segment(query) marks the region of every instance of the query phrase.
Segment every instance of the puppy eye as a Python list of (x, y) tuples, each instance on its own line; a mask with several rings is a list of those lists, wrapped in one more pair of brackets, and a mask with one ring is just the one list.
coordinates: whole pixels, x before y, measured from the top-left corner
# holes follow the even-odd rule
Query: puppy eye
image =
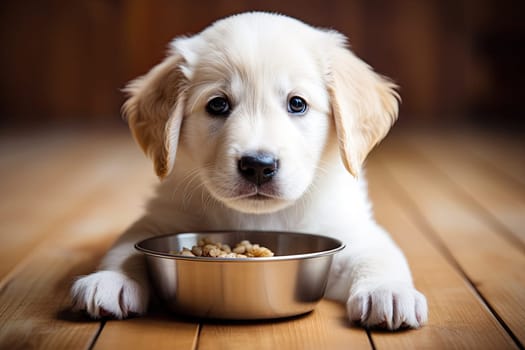
[(308, 106), (306, 102), (303, 98), (296, 96), (294, 96), (289, 99), (288, 106), (288, 112), (292, 114), (299, 115), (303, 115), (307, 112)]
[(230, 112), (230, 105), (227, 99), (223, 97), (215, 97), (208, 102), (206, 106), (206, 110), (210, 115), (215, 116), (227, 116)]

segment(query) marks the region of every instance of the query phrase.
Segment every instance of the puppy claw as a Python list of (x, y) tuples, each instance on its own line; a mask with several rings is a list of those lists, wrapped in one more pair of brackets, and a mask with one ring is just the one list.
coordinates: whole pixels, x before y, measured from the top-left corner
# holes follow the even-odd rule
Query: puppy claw
[(391, 282), (391, 283), (376, 285), (362, 285), (354, 288), (347, 303), (347, 312), (350, 319), (359, 324), (367, 328), (380, 328), (390, 330), (395, 330), (403, 328), (418, 328), (427, 322), (427, 305), (425, 297), (411, 286), (404, 283)]
[(118, 319), (122, 319), (134, 314), (139, 315), (146, 312), (149, 297), (147, 287), (142, 286), (136, 281), (121, 273), (113, 271), (100, 271), (90, 275), (82, 277), (75, 281), (71, 290), (71, 294), (73, 301), (73, 310), (84, 310), (93, 318), (97, 319), (103, 317), (114, 317)]

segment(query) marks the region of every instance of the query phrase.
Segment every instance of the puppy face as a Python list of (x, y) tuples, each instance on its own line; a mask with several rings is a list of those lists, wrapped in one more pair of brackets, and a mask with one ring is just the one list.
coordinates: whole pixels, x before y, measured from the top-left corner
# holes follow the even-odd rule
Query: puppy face
[(178, 166), (175, 161), (177, 151), (190, 160), (196, 175), (211, 195), (226, 205), (241, 212), (264, 213), (276, 211), (290, 205), (307, 192), (322, 163), (321, 158), (328, 142), (338, 142), (329, 138), (335, 128), (343, 162), (348, 170), (355, 175), (359, 172), (360, 164), (372, 146), (383, 137), (398, 113), (393, 85), (374, 73), (344, 47), (344, 39), (340, 34), (316, 29), (288, 17), (261, 13), (249, 13), (228, 18), (218, 22), (196, 36), (176, 39), (172, 44), (169, 57), (145, 76), (131, 83), (128, 89), (131, 95), (124, 107), (135, 137), (147, 153), (153, 157), (158, 175), (162, 177)]
[[(294, 202), (305, 192), (312, 181), (330, 128), (328, 94), (323, 81), (323, 70), (310, 48), (303, 45), (292, 45), (287, 41), (275, 41), (277, 33), (253, 30), (248, 22), (245, 27), (225, 26), (184, 42), (175, 42), (175, 48), (181, 51), (188, 49), (199, 59), (194, 64), (188, 66), (186, 75), (191, 82), (188, 89), (184, 120), (182, 130), (181, 145), (197, 164), (202, 183), (213, 196), (232, 208), (246, 212), (268, 212), (280, 209)], [(290, 38), (292, 43), (305, 41), (301, 34)], [(218, 42), (222, 45), (211, 45)]]

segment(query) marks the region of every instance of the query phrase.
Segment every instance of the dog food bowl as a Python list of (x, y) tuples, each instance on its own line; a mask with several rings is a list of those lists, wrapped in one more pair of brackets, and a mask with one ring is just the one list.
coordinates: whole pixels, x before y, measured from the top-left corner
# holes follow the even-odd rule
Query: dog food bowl
[[(286, 232), (237, 231), (235, 232), (197, 232), (172, 234), (147, 239), (136, 244), (135, 248), (145, 254), (149, 271), (155, 289), (173, 312), (194, 317), (241, 320), (278, 318), (298, 315), (312, 311), (325, 293), (329, 271), (335, 253), (343, 249), (344, 245), (339, 240), (318, 235)], [(232, 246), (243, 240), (266, 247), (276, 254), (272, 257), (242, 258), (227, 258), (199, 257), (176, 255), (185, 247), (190, 248), (201, 239), (208, 239)]]

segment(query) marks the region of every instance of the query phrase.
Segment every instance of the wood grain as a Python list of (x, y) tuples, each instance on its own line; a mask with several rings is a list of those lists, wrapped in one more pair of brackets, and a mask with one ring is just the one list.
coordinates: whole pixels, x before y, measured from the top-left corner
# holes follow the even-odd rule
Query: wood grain
[[(71, 133), (64, 131), (0, 138), (0, 169), (2, 173), (0, 215), (3, 224), (0, 239), (0, 349), (62, 349), (93, 348), (260, 349), (405, 349), (409, 348), (440, 349), (507, 349), (523, 347), (525, 316), (525, 257), (516, 240), (509, 239), (508, 233), (524, 224), (518, 214), (513, 225), (508, 219), (523, 204), (525, 195), (520, 182), (510, 174), (519, 174), (523, 166), (516, 146), (520, 142), (500, 140), (497, 147), (491, 148), (491, 134), (470, 134), (467, 144), (487, 150), (485, 158), (467, 148), (449, 148), (463, 143), (460, 135), (455, 138), (436, 130), (426, 134), (394, 133), (372, 156), (368, 163), (371, 195), (379, 222), (388, 229), (405, 253), (413, 271), (416, 286), (427, 296), (430, 310), (429, 324), (421, 329), (394, 333), (372, 331), (369, 338), (366, 331), (347, 324), (344, 305), (323, 300), (313, 313), (292, 319), (263, 322), (215, 322), (178, 319), (163, 312), (125, 321), (94, 322), (70, 311), (69, 288), (74, 277), (92, 272), (114, 238), (141, 213), (143, 204), (156, 181), (151, 166), (126, 132), (77, 130)], [(503, 153), (503, 161), (491, 158)]]
[[(70, 177), (63, 178), (63, 167), (55, 167), (43, 185), (43, 192), (51, 201), (64, 201), (49, 214), (54, 216), (43, 222), (34, 219), (30, 212), (39, 210), (42, 199), (28, 195), (25, 201), (25, 206), (9, 223), (19, 230), (2, 235), (2, 259), (15, 266), (0, 282), (0, 348), (37, 348), (57, 349), (88, 348), (100, 328), (100, 323), (90, 321), (70, 312), (69, 287), (76, 276), (92, 272), (116, 235), (122, 231), (142, 210), (140, 204), (143, 191), (128, 191), (127, 186), (134, 186), (139, 182), (145, 185), (150, 181), (139, 168), (140, 161), (127, 163), (133, 159), (125, 156), (130, 149), (129, 144), (119, 141), (100, 142), (92, 135), (83, 141), (70, 145), (82, 156), (90, 149), (101, 157), (79, 157), (78, 162), (84, 161), (85, 170), (92, 169), (85, 174), (69, 172)], [(119, 184), (117, 174), (120, 168), (114, 159), (119, 158), (126, 162), (125, 168), (130, 172), (125, 184)], [(66, 194), (68, 190), (53, 192), (54, 183), (56, 179), (70, 181), (64, 186), (73, 192)], [(21, 182), (13, 184), (12, 192), (22, 194), (26, 189), (26, 178), (21, 178)], [(113, 146), (112, 158), (102, 156), (109, 146)], [(28, 241), (17, 241), (16, 236), (25, 234)], [(64, 156), (62, 166), (73, 160)], [(33, 171), (35, 182), (39, 181), (37, 172)], [(83, 190), (73, 191), (72, 187), (81, 188), (86, 185)], [(32, 228), (29, 232), (22, 231), (24, 227)], [(69, 154), (57, 152), (58, 156)], [(115, 180), (107, 182), (111, 176)]]
[[(404, 332), (402, 336), (390, 333), (374, 332), (372, 338), (377, 349), (404, 349), (408, 348), (423, 349), (427, 348), (440, 349), (467, 349), (471, 348), (498, 349), (514, 348), (514, 344), (505, 331), (471, 288), (453, 262), (449, 261), (439, 250), (428, 237), (427, 227), (420, 225), (421, 219), (407, 204), (399, 194), (398, 184), (392, 182), (384, 164), (375, 158), (369, 162), (368, 170), (369, 186), (378, 222), (385, 227), (406, 255), (412, 271), (416, 287), (427, 297), (429, 312), (429, 324), (420, 329)], [(385, 156), (389, 155), (391, 160), (393, 155), (385, 151)]]
[[(487, 223), (484, 217), (485, 213), (465, 199), (464, 193), (447, 178), (414, 152), (414, 146), (404, 147), (401, 142), (390, 141), (377, 158), (384, 164), (384, 171), (391, 176), (391, 182), (399, 184), (407, 201), (405, 205), (411, 208), (421, 218), (420, 222), (426, 226), (433, 236), (434, 244), (456, 264), (459, 271), (466, 275), (468, 283), (474, 286), (488, 303), (512, 330), (521, 343), (525, 342), (525, 304), (525, 287), (525, 255), (519, 246), (508, 240), (498, 229)], [(470, 168), (470, 172), (475, 173), (476, 168)], [(441, 144), (444, 151), (447, 144)], [(470, 181), (467, 177), (462, 181)], [(477, 190), (483, 191), (484, 187)]]
[(58, 242), (49, 242), (32, 251), (30, 257), (16, 269), (16, 274), (12, 274), (9, 279), (2, 284), (0, 291), (0, 349), (21, 349), (32, 348), (55, 349), (87, 348), (91, 343), (100, 326), (98, 322), (90, 321), (70, 312), (69, 288), (72, 280), (77, 274), (86, 273), (93, 270), (102, 250), (107, 247), (109, 242), (104, 241), (100, 242), (92, 241), (81, 246), (70, 241), (66, 242), (66, 237), (57, 235)]
[[(408, 144), (404, 147), (417, 149), (419, 154), (444, 175), (464, 194), (464, 201), (479, 207), (479, 212), (487, 221), (487, 225), (496, 226), (496, 229), (510, 231), (511, 239), (522, 241), (517, 243), (525, 253), (525, 197), (525, 181), (522, 186), (518, 184), (521, 173), (521, 180), (525, 180), (525, 141), (510, 138), (502, 140), (497, 137), (490, 138), (484, 147), (477, 147), (478, 142), (472, 142), (473, 137), (468, 133), (458, 133), (447, 137), (446, 145), (438, 140), (426, 143), (424, 147), (416, 147), (425, 142), (415, 133), (411, 133), (402, 139)], [(493, 147), (501, 149), (503, 141), (507, 146), (506, 152), (498, 151), (498, 156), (490, 151)], [(522, 159), (522, 161), (511, 161), (505, 158), (509, 156), (516, 160)], [(485, 158), (479, 158), (480, 154), (490, 155)], [(516, 181), (512, 181), (509, 177), (516, 177)], [(451, 152), (443, 152), (444, 148)]]
[[(0, 191), (7, 200), (0, 201), (0, 218), (3, 233), (0, 238), (3, 254), (0, 255), (0, 280), (5, 275), (46, 237), (63, 226), (69, 224), (68, 220), (78, 220), (74, 212), (87, 208), (96, 207), (105, 196), (93, 196), (96, 192), (107, 193), (103, 186), (110, 190), (117, 190), (121, 196), (127, 196), (127, 202), (134, 210), (129, 212), (129, 217), (121, 225), (128, 225), (140, 212), (147, 191), (152, 185), (137, 186), (135, 190), (125, 193), (125, 186), (133, 186), (135, 182), (154, 178), (150, 173), (150, 165), (133, 145), (130, 137), (120, 132), (64, 132), (53, 133), (35, 142), (33, 135), (23, 135), (16, 137), (17, 142), (8, 140), (2, 142), (6, 146), (0, 154), (0, 167), (4, 167), (3, 180), (0, 184)], [(127, 173), (126, 183), (119, 183), (119, 173)], [(96, 219), (102, 222), (104, 215)], [(119, 210), (118, 206), (109, 210)]]
[(304, 350), (313, 349), (372, 349), (364, 329), (351, 328), (346, 319), (346, 314), (344, 306), (333, 301), (323, 300), (312, 313), (293, 319), (277, 320), (265, 322), (241, 323), (203, 323), (198, 345), (198, 350), (225, 349), (291, 349)]
[[(200, 3), (182, 0), (130, 1), (104, 1), (78, 0), (73, 3), (2, 1), (0, 13), (0, 37), (5, 52), (0, 58), (0, 111), (7, 122), (24, 126), (45, 121), (91, 121), (119, 123), (118, 113), (123, 97), (119, 90), (130, 80), (143, 74), (161, 60), (168, 44), (175, 36), (196, 33), (220, 18), (239, 12), (258, 10), (282, 13), (299, 18), (313, 25), (336, 29), (348, 35), (353, 49), (379, 72), (391, 77), (403, 87), (405, 120), (438, 119), (451, 119), (451, 113), (437, 114), (443, 112), (459, 112), (472, 94), (467, 78), (492, 79), (484, 85), (488, 88), (496, 85), (491, 76), (476, 68), (486, 60), (467, 49), (472, 35), (485, 30), (472, 25), (476, 22), (462, 20), (465, 13), (477, 13), (483, 5), (466, 2), (416, 2), (404, 0), (393, 3), (377, 3), (364, 0), (349, 1), (341, 0), (309, 0), (307, 4), (302, 0), (229, 1), (207, 1)], [(471, 61), (478, 64), (466, 65)]]
[[(525, 140), (522, 134), (518, 132), (509, 134), (499, 131), (458, 128), (459, 129), (447, 130), (447, 145), (449, 149), (456, 149), (460, 150), (466, 161), (475, 161), (483, 167), (484, 172), (493, 176), (504, 175), (507, 181), (523, 191), (523, 186), (525, 186), (525, 147)], [(439, 141), (439, 137), (443, 135), (443, 132), (432, 132), (426, 131), (422, 134), (413, 132), (405, 133), (412, 139), (418, 143), (424, 142), (423, 137), (431, 140), (430, 146)]]
[(148, 316), (143, 318), (139, 318), (121, 321), (113, 321), (107, 322), (101, 334), (96, 343), (95, 350), (112, 349), (150, 349), (161, 350), (165, 349), (192, 350), (196, 349), (199, 328), (199, 324), (194, 322), (184, 322), (175, 320), (165, 316)]

